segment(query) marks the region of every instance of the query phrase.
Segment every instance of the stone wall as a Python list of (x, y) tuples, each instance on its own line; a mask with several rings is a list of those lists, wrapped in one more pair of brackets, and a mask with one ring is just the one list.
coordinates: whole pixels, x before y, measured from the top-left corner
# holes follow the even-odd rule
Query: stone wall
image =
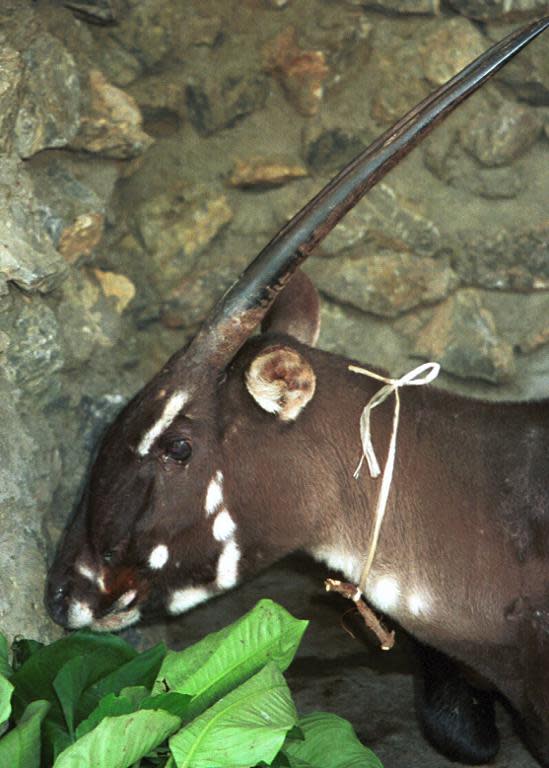
[[(42, 599), (46, 562), (76, 499), (98, 435), (122, 404), (196, 328), (209, 307), (272, 234), (344, 163), (414, 103), (522, 20), (539, 15), (548, 4), (539, 0), (450, 0), (441, 7), (436, 0), (123, 0), (3, 0), (0, 15), (0, 628), (6, 632), (51, 639), (58, 632), (45, 615)], [(518, 398), (547, 395), (549, 388), (549, 36), (537, 41), (456, 114), (352, 212), (307, 266), (324, 297), (321, 345), (400, 372), (427, 358), (438, 358), (446, 373), (442, 384), (474, 395)]]

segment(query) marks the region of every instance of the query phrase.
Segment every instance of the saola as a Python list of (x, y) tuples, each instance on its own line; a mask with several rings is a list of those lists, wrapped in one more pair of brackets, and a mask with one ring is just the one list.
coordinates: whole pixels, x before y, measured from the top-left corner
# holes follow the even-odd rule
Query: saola
[[(379, 482), (364, 472), (357, 481), (352, 475), (362, 452), (358, 427), (361, 410), (380, 384), (348, 371), (349, 360), (313, 348), (318, 334), (319, 306), (315, 290), (298, 266), (356, 202), (455, 107), (549, 25), (549, 18), (532, 24), (499, 43), (423, 101), (354, 160), (288, 223), (255, 259), (206, 320), (197, 335), (129, 403), (104, 435), (83, 499), (65, 533), (49, 575), (47, 601), (52, 617), (63, 626), (115, 631), (157, 611), (178, 614), (229, 588), (293, 550), (303, 550), (357, 581), (368, 549)], [(514, 706), (526, 739), (543, 766), (549, 765), (549, 401), (526, 404), (489, 404), (447, 394), (429, 386), (405, 390), (393, 484), (386, 518), (365, 593), (371, 604), (395, 619), (419, 640), (425, 672), (420, 713), (427, 735), (446, 755), (472, 763), (487, 761), (499, 748), (490, 686), (500, 691)], [(382, 407), (375, 415), (375, 443), (384, 451), (389, 438), (392, 414)], [(262, 323), (260, 336), (250, 335)]]

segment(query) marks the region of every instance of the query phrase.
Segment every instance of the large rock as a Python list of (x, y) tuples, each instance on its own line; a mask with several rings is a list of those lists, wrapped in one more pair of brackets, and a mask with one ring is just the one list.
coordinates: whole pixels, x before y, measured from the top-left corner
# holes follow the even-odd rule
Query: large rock
[(19, 105), (19, 88), (22, 78), (23, 66), (21, 54), (12, 48), (5, 46), (0, 49), (0, 152), (6, 152), (12, 148), (14, 137), (14, 127)]
[(316, 259), (308, 269), (320, 291), (334, 300), (383, 317), (393, 318), (415, 307), (436, 302), (446, 297), (458, 283), (454, 272), (443, 263), (429, 258), (422, 258), (412, 254), (380, 251), (368, 254), (365, 245), (360, 245), (336, 259)]
[(243, 72), (211, 78), (196, 76), (190, 79), (186, 87), (185, 98), (188, 118), (197, 132), (203, 136), (208, 136), (222, 129), (231, 127), (239, 120), (264, 105), (268, 94), (267, 78), (261, 73), (241, 73)]
[(542, 132), (543, 124), (541, 117), (531, 108), (518, 104), (505, 102), (497, 110), (480, 111), (470, 124), (461, 131), (461, 141), (464, 147), (483, 165), (489, 167), (507, 165), (513, 162), (517, 157), (526, 152), (536, 141)]
[(0, 209), (3, 213), (0, 217), (0, 296), (7, 292), (6, 283), (13, 282), (25, 290), (47, 292), (51, 290), (65, 278), (66, 267), (62, 258), (55, 250), (51, 238), (42, 225), (42, 212), (38, 203), (33, 194), (32, 184), (28, 173), (16, 160), (5, 157), (0, 159)]
[(67, 145), (77, 132), (80, 118), (80, 80), (78, 71), (73, 57), (56, 38), (48, 33), (43, 33), (35, 38), (22, 54), (25, 70), (20, 103), (15, 125), (15, 145), (20, 157), (27, 158), (48, 147), (62, 147)]
[(513, 351), (510, 344), (498, 336), (493, 316), (482, 304), (478, 295), (472, 288), (457, 293), (435, 309), (430, 319), (417, 336), (415, 344), (415, 353), (419, 356), (440, 362), (443, 371), (460, 377), (479, 379), (495, 383), (507, 381), (514, 376), (516, 371)]

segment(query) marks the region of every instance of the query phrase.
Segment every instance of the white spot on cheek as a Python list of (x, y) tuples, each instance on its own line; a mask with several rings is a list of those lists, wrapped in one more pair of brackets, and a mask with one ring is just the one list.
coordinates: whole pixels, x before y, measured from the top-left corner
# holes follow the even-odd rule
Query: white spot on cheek
[(162, 544), (155, 546), (149, 556), (148, 563), (150, 568), (154, 570), (158, 570), (164, 567), (167, 562), (169, 558), (169, 551), (166, 545)]
[(89, 581), (97, 586), (102, 593), (106, 592), (106, 589), (104, 579), (102, 575), (98, 575), (93, 569), (89, 567), (84, 564), (78, 564), (77, 569), (78, 573)]
[(183, 589), (174, 591), (171, 596), (167, 607), (170, 614), (174, 615), (184, 613), (197, 605), (206, 601), (211, 597), (212, 593), (205, 587), (190, 587)]
[(213, 524), (213, 534), (215, 539), (220, 542), (226, 541), (232, 537), (236, 529), (236, 524), (227, 510), (223, 508), (216, 517)]
[(136, 598), (137, 594), (136, 590), (129, 590), (129, 591), (120, 596), (116, 601), (113, 607), (115, 611), (122, 611)]
[(223, 482), (223, 475), (221, 471), (217, 471), (214, 477), (211, 479), (207, 489), (204, 509), (208, 516), (215, 512), (223, 503), (223, 490), (222, 486)]
[(143, 436), (137, 448), (137, 452), (141, 456), (147, 455), (151, 447), (155, 441), (171, 424), (189, 399), (188, 393), (184, 391), (177, 391), (169, 398), (159, 419)]
[(383, 612), (394, 610), (398, 604), (400, 596), (400, 589), (398, 583), (394, 577), (390, 576), (383, 576), (374, 581), (373, 586), (367, 590), (368, 596), (377, 608)]
[(219, 559), (217, 567), (217, 577), (216, 581), (217, 585), (220, 589), (229, 589), (237, 583), (238, 577), (238, 565), (240, 558), (240, 551), (238, 546), (234, 539), (230, 539), (225, 545)]
[(90, 625), (93, 621), (93, 614), (88, 604), (84, 602), (74, 600), (70, 603), (67, 620), (68, 626), (72, 629), (76, 629)]

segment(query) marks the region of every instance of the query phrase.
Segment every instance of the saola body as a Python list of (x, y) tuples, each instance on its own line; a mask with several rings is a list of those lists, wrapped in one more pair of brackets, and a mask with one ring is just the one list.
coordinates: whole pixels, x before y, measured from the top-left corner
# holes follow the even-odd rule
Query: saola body
[[(104, 436), (80, 506), (66, 532), (49, 575), (48, 604), (53, 618), (64, 626), (117, 630), (156, 612), (181, 613), (231, 587), (290, 552), (301, 549), (358, 582), (369, 544), (379, 484), (364, 469), (358, 479), (352, 477), (361, 455), (359, 414), (380, 384), (349, 371), (349, 360), (314, 349), (319, 327), (319, 301), (313, 286), (297, 266), (360, 198), (446, 114), (548, 25), (547, 20), (533, 24), (494, 47), (409, 113), (346, 168), (271, 241), (214, 310), (190, 345), (178, 352), (125, 408)], [(547, 480), (549, 441), (549, 402), (514, 405), (471, 401), (427, 387), (404, 390), (393, 486), (366, 594), (373, 605), (402, 624), (420, 643), (425, 676), (420, 710), (426, 733), (447, 755), (470, 762), (482, 762), (494, 755), (498, 745), (491, 694), (479, 689), (479, 681), (502, 692), (515, 707), (529, 743), (543, 765), (549, 766), (549, 490)], [(383, 456), (390, 436), (392, 412), (386, 404), (373, 413), (373, 438)], [(248, 338), (261, 322), (262, 334)], [(471, 685), (467, 669), (477, 676)]]

